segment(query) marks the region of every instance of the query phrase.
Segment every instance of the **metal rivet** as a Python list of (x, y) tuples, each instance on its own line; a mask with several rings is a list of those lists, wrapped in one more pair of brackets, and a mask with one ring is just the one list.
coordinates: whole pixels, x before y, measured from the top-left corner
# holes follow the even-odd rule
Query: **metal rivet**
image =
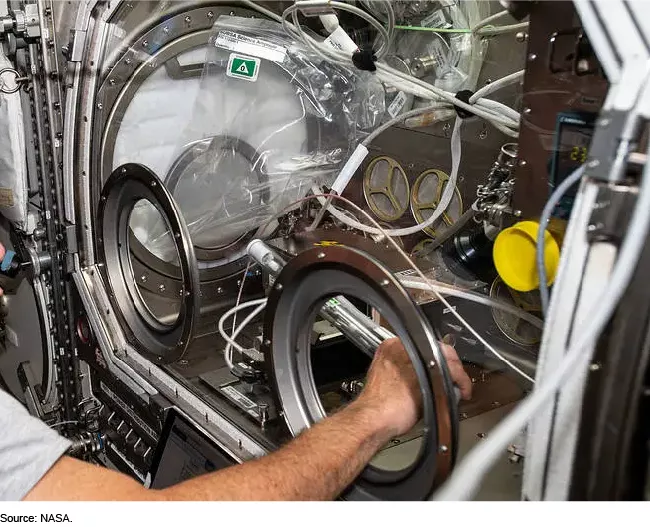
[(190, 16), (186, 16), (184, 19), (184, 20), (188, 25), (191, 21), (191, 17)]
[(217, 289), (217, 293), (219, 294), (223, 293), (223, 289), (222, 287), (218, 287)]
[(590, 371), (597, 371), (601, 369), (601, 365), (597, 363), (594, 363), (590, 365)]
[(476, 434), (478, 438), (482, 439), (486, 437), (486, 434), (484, 433), (478, 433)]
[(163, 33), (168, 34), (169, 32), (169, 28), (168, 26), (164, 26), (163, 29)]
[(529, 61), (535, 61), (537, 59), (537, 55), (533, 53), (529, 55), (528, 58)]
[(431, 360), (429, 363), (430, 368), (431, 367), (435, 367), (436, 364), (435, 361)]
[(99, 110), (103, 109), (103, 107), (102, 103), (98, 103), (97, 106), (97, 107)]
[(165, 291), (166, 289), (165, 285), (163, 284), (159, 284), (158, 289), (161, 293)]
[(525, 160), (521, 159), (523, 160), (519, 160), (519, 165), (522, 166), (526, 166), (527, 164), (526, 160)]
[(440, 445), (439, 449), (440, 451), (440, 452), (444, 453), (448, 452), (449, 449), (448, 448), (446, 445)]
[(603, 118), (599, 120), (599, 125), (603, 127), (607, 127), (610, 123), (610, 119), (606, 118)]
[(210, 10), (207, 14), (207, 17), (210, 19), (214, 17), (214, 13), (211, 11)]
[(143, 283), (146, 283), (147, 279), (147, 275), (142, 275), (141, 278), (140, 278)]
[(325, 258), (325, 256), (326, 256), (324, 252), (319, 252), (321, 253), (318, 253), (317, 257), (320, 259)]
[(594, 159), (590, 161), (589, 161), (587, 165), (590, 168), (594, 168), (599, 166), (600, 165), (600, 161), (598, 159)]
[(390, 283), (391, 282), (387, 279), (383, 279), (385, 280), (382, 280), (381, 284), (383, 287), (387, 287)]
[(523, 113), (527, 115), (531, 114), (532, 110), (530, 107), (526, 107), (523, 111)]
[(276, 283), (275, 286), (274, 286), (276, 290), (282, 290), (283, 288), (282, 284), (280, 283)]
[(515, 36), (517, 42), (524, 42), (528, 40), (528, 34), (525, 32), (518, 32)]
[(109, 79), (109, 84), (113, 86), (113, 85), (117, 84), (116, 83), (115, 79)]
[(269, 346), (271, 345), (271, 341), (269, 339), (265, 339), (267, 340), (264, 340), (264, 344), (265, 346)]
[(151, 184), (152, 187), (156, 187), (157, 186), (157, 182), (156, 181), (152, 181)]
[(149, 46), (148, 45), (148, 41), (146, 40), (145, 40), (142, 42), (142, 46), (145, 47)]

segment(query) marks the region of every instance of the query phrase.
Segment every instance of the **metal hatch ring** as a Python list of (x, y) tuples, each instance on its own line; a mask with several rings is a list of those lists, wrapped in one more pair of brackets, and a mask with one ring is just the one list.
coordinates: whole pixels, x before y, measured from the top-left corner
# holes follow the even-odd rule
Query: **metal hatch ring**
[[(197, 265), (188, 230), (169, 192), (154, 173), (145, 166), (131, 163), (116, 168), (108, 179), (102, 191), (98, 211), (98, 231), (97, 244), (100, 263), (99, 269), (109, 289), (111, 303), (127, 335), (128, 341), (144, 355), (160, 364), (168, 364), (179, 360), (187, 349), (199, 311), (200, 285)], [(173, 242), (179, 257), (181, 294), (179, 314), (175, 322), (169, 325), (162, 324), (150, 315), (139, 294), (130, 259), (130, 236), (129, 219), (135, 203), (143, 199), (149, 201), (161, 214), (172, 234)]]
[(458, 437), (458, 419), (452, 380), (444, 358), (428, 322), (423, 313), (388, 269), (367, 254), (357, 249), (343, 246), (311, 248), (291, 259), (279, 275), (269, 295), (264, 324), (265, 365), (276, 399), (289, 431), (295, 436), (325, 417), (314, 380), (310, 357), (312, 326), (321, 307), (329, 299), (338, 295), (348, 295), (368, 303), (378, 310), (401, 340), (413, 364), (419, 382), (423, 405), (424, 436), (418, 457), (410, 466), (398, 471), (389, 471), (368, 466), (345, 495), (344, 499), (418, 500), (427, 498), (441, 484), (452, 469), (456, 457)]

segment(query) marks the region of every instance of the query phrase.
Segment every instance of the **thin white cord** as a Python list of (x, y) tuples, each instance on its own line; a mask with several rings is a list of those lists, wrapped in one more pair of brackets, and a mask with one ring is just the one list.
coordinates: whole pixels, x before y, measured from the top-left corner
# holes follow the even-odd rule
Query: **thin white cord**
[(581, 179), (585, 169), (585, 165), (582, 165), (568, 176), (554, 191), (545, 206), (539, 220), (539, 228), (536, 243), (536, 259), (539, 282), (539, 290), (543, 315), (547, 313), (549, 304), (549, 288), (547, 282), (547, 278), (545, 262), (545, 253), (544, 251), (546, 227), (551, 217), (553, 210), (567, 191)]
[[(494, 299), (485, 295), (468, 291), (458, 289), (434, 283), (433, 287), (441, 293), (446, 295), (464, 299), (515, 315), (519, 318), (528, 322), (535, 327), (539, 329), (543, 329), (543, 320), (520, 308)], [(400, 278), (400, 282), (405, 288), (426, 291), (431, 291), (431, 286), (420, 281)]]
[[(263, 310), (266, 305), (267, 299), (263, 298), (245, 302), (235, 306), (226, 312), (220, 319), (218, 325), (219, 332), (222, 337), (227, 343), (224, 353), (225, 360), (229, 368), (233, 369), (232, 352), (232, 347), (241, 353), (245, 350), (234, 340), (245, 326), (258, 314)], [(225, 330), (225, 321), (239, 311), (252, 306), (258, 306), (242, 323), (229, 337)]]
[(451, 139), (451, 146), (452, 168), (449, 180), (446, 184), (443, 194), (437, 207), (431, 216), (421, 223), (406, 228), (394, 229), (387, 229), (371, 227), (350, 218), (341, 213), (335, 208), (330, 206), (329, 210), (335, 218), (349, 226), (366, 233), (374, 235), (383, 235), (389, 237), (407, 236), (418, 232), (430, 226), (438, 220), (451, 203), (456, 187), (461, 155), (461, 142), (460, 131), (463, 120), (457, 117)]
[(589, 316), (584, 319), (590, 324), (587, 328), (578, 328), (577, 334), (559, 367), (543, 382), (537, 383), (533, 392), (518, 405), (512, 413), (493, 430), (486, 440), (474, 448), (454, 471), (449, 479), (433, 499), (455, 501), (469, 499), (474, 495), (482, 480), (510, 443), (535, 414), (571, 375), (582, 375), (587, 363), (591, 361), (595, 348), (593, 344), (608, 322), (627, 287), (634, 271), (647, 238), (650, 221), (650, 165), (647, 164), (641, 177), (641, 186), (635, 208), (615, 266), (605, 287)]

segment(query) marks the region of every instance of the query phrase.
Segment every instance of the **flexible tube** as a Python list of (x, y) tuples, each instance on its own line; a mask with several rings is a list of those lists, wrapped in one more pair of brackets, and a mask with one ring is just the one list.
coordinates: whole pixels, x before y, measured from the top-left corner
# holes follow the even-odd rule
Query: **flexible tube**
[(476, 32), (485, 27), (500, 19), (509, 15), (509, 13), (506, 9), (489, 16), (482, 20), (478, 23), (472, 28), (472, 32)]
[(539, 289), (543, 315), (547, 314), (549, 303), (549, 290), (547, 282), (547, 277), (545, 265), (545, 253), (544, 251), (546, 227), (554, 209), (567, 191), (582, 178), (584, 171), (584, 165), (582, 165), (571, 174), (555, 189), (544, 208), (539, 221), (539, 227), (536, 244), (536, 253), (537, 269), (539, 280)]
[(607, 324), (626, 289), (634, 271), (646, 240), (650, 223), (650, 165), (646, 165), (642, 175), (641, 186), (634, 211), (614, 269), (609, 280), (589, 316), (584, 319), (589, 322), (589, 328), (577, 328), (577, 334), (559, 367), (544, 381), (536, 384), (534, 391), (516, 407), (514, 411), (491, 432), (486, 441), (482, 442), (470, 452), (452, 474), (447, 482), (434, 497), (434, 499), (455, 501), (471, 498), (487, 473), (509, 444), (543, 405), (551, 398), (570, 375), (581, 375), (587, 363), (592, 360), (594, 347), (585, 353)]
[[(227, 343), (224, 353), (225, 360), (229, 368), (232, 369), (233, 365), (231, 354), (232, 347), (238, 350), (236, 351), (243, 352), (243, 348), (233, 340), (238, 336), (239, 333), (251, 319), (260, 312), (266, 304), (267, 298), (248, 301), (240, 304), (238, 304), (226, 312), (220, 319), (218, 325), (218, 329), (220, 334)], [(247, 317), (237, 329), (233, 331), (232, 337), (226, 333), (224, 325), (226, 320), (231, 316), (241, 310), (253, 306), (262, 306), (262, 309), (252, 311), (255, 315)]]
[[(393, 85), (404, 91), (425, 99), (442, 99), (479, 116), (496, 125), (500, 125), (511, 128), (518, 128), (519, 124), (511, 119), (504, 116), (499, 116), (489, 112), (475, 105), (468, 104), (455, 98), (455, 95), (438, 88), (408, 74), (390, 67), (384, 63), (377, 62), (377, 76), (383, 81)], [(257, 10), (281, 22), (285, 31), (291, 36), (304, 44), (324, 59), (336, 63), (342, 64), (348, 67), (353, 67), (351, 56), (317, 41), (302, 31), (297, 18), (297, 9), (292, 6), (285, 10), (281, 17), (259, 6), (254, 6)], [(287, 18), (291, 14), (294, 24), (289, 23)], [(249, 1), (244, 3), (249, 6)], [(513, 135), (512, 131), (507, 135)]]
[(479, 99), (488, 95), (502, 88), (519, 82), (524, 76), (526, 70), (520, 70), (499, 79), (491, 83), (487, 84), (478, 90), (469, 98), (469, 102), (473, 104)]
[[(539, 329), (543, 329), (543, 321), (537, 317), (522, 309), (504, 302), (497, 301), (489, 297), (484, 295), (461, 290), (451, 287), (435, 284), (434, 286), (440, 293), (455, 297), (464, 299), (512, 314), (528, 322)], [(431, 285), (419, 281), (404, 279), (400, 279), (400, 283), (406, 288), (427, 291), (431, 291)]]
[(494, 36), (513, 32), (518, 31), (525, 29), (529, 27), (529, 22), (522, 22), (515, 24), (502, 26), (490, 27), (486, 27), (478, 31), (479, 36)]
[(448, 207), (451, 202), (456, 186), (461, 154), (461, 147), (460, 130), (463, 120), (457, 117), (451, 139), (452, 169), (449, 180), (446, 185), (438, 206), (431, 216), (424, 222), (405, 228), (384, 230), (371, 227), (350, 218), (342, 214), (333, 207), (330, 207), (329, 210), (335, 218), (351, 227), (367, 233), (375, 235), (396, 236), (405, 236), (416, 233), (432, 225), (444, 212)]

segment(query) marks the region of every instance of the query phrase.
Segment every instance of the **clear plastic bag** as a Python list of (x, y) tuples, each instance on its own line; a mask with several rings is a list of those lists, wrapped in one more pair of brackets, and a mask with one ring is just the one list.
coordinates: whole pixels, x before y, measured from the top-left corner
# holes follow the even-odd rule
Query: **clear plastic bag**
[[(398, 30), (396, 42), (396, 54), (409, 63), (413, 74), (440, 88), (453, 93), (463, 89), (475, 90), (487, 45), (486, 41), (471, 33), (444, 33), (422, 30)], [(460, 3), (443, 2), (438, 9), (432, 12), (415, 25), (421, 28), (432, 28), (462, 30), (468, 30), (476, 25), (489, 11), (489, 3), (473, 0)]]
[[(0, 213), (20, 228), (24, 229), (27, 222), (27, 206), (28, 196), (24, 125), (20, 90), (13, 93), (5, 93), (0, 91), (0, 121), (2, 125), (0, 129)], [(14, 69), (0, 47), (0, 70)], [(6, 82), (9, 89), (14, 88), (14, 77), (10, 71), (6, 71), (0, 83)]]
[[(288, 38), (279, 24), (270, 21), (226, 16), (216, 20), (208, 49), (200, 85), (189, 124), (182, 134), (165, 181), (182, 211), (195, 245), (210, 249), (227, 245), (242, 235), (259, 227), (292, 202), (307, 194), (312, 185), (331, 183), (351, 152), (366, 134), (380, 123), (385, 111), (384, 88), (372, 74), (350, 70), (328, 63)], [(149, 237), (148, 247), (157, 242)]]

